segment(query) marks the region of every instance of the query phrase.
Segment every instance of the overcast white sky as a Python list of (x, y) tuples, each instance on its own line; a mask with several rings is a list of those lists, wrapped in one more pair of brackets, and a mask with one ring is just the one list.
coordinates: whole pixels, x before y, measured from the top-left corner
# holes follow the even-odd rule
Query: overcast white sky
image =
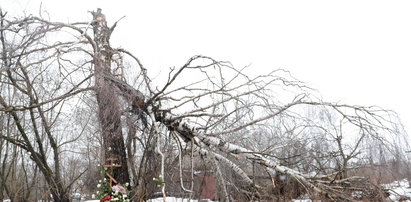
[(262, 73), (278, 68), (289, 69), (294, 76), (320, 91), (324, 99), (331, 101), (338, 101), (349, 104), (376, 105), (397, 111), (400, 115), (408, 131), (411, 129), (411, 97), (409, 88), (411, 84), (410, 74), (411, 60), (411, 1), (380, 1), (376, 0), (366, 1), (355, 0), (335, 1), (328, 0), (320, 1), (224, 1), (220, 0), (196, 1), (192, 0), (180, 1), (150, 1), (122, 0), (113, 1), (77, 0), (60, 1), (56, 0), (2, 0), (0, 6), (11, 13), (20, 13), (24, 10), (28, 13), (38, 13), (42, 1), (42, 8), (48, 11), (52, 20), (61, 20), (69, 22), (90, 20), (91, 16), (87, 11), (94, 10), (98, 7), (102, 8), (110, 24), (124, 16), (113, 35), (113, 45), (125, 48), (136, 54), (148, 68), (156, 73), (165, 68), (182, 65), (191, 55), (200, 54), (210, 56), (220, 60), (229, 60), (236, 66), (241, 67), (251, 64), (253, 69)]

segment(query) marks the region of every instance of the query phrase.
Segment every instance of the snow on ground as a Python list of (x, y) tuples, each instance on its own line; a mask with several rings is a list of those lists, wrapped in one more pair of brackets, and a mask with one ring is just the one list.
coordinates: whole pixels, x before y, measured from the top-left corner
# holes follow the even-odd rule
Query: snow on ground
[[(166, 202), (198, 202), (198, 200), (190, 199), (186, 199), (171, 197), (166, 197)], [(163, 202), (163, 198), (157, 198), (155, 199), (150, 199), (146, 202)], [(212, 200), (206, 199), (201, 199), (201, 202), (212, 202)], [(84, 201), (87, 202), (99, 202), (99, 200), (87, 200), (89, 201)]]
[(388, 191), (390, 195), (387, 199), (391, 200), (392, 201), (400, 201), (400, 200), (404, 201), (411, 202), (411, 191), (410, 182), (406, 179), (402, 179), (404, 180), (396, 181), (395, 181), (389, 184), (384, 184), (383, 187), (387, 189), (389, 189), (389, 191)]
[[(410, 182), (406, 179), (402, 179), (404, 180), (395, 181), (389, 184), (383, 184), (382, 187), (388, 190), (389, 196), (386, 201), (395, 202), (403, 201), (407, 202), (411, 202), (411, 191)], [(165, 202), (199, 202), (199, 200), (178, 198), (174, 197), (167, 197)], [(295, 199), (291, 201), (296, 202), (312, 202), (312, 200), (308, 199), (304, 199), (309, 197), (302, 197), (303, 199)], [(161, 198), (151, 199), (146, 202), (163, 202), (163, 198), (159, 197)], [(212, 202), (212, 200), (202, 199), (201, 202)], [(87, 202), (99, 202), (99, 200), (87, 200), (89, 201), (84, 201)]]
[[(380, 185), (387, 190), (388, 190), (389, 196), (390, 197), (387, 197), (386, 201), (391, 202), (397, 202), (402, 201), (407, 202), (411, 202), (411, 189), (410, 182), (406, 179), (402, 179), (404, 180), (395, 181), (389, 184), (386, 184)], [(312, 202), (312, 200), (308, 199), (294, 199), (291, 201), (296, 202)], [(309, 198), (309, 196), (304, 196), (300, 198)], [(361, 195), (361, 192), (357, 194)]]
[(309, 198), (310, 198), (308, 194), (305, 194), (301, 196), (297, 199), (293, 199), (290, 201), (295, 202), (312, 202), (311, 198), (310, 200)]
[[(171, 197), (166, 197), (166, 202), (198, 202), (198, 200), (192, 199), (186, 199)], [(146, 202), (163, 202), (163, 198), (157, 198), (155, 199), (150, 199)], [(201, 202), (212, 202), (212, 200), (206, 199), (201, 199)]]

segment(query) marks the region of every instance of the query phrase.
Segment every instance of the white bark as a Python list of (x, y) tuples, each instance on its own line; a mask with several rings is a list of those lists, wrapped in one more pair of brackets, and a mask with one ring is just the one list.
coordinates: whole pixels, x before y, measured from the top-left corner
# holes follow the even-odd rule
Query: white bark
[[(183, 140), (189, 138), (198, 146), (206, 146), (212, 149), (218, 148), (222, 152), (243, 156), (247, 159), (268, 168), (280, 173), (287, 175), (293, 178), (309, 189), (308, 191), (312, 190), (314, 195), (318, 193), (320, 194), (327, 195), (331, 198), (338, 197), (344, 197), (342, 196), (336, 196), (334, 190), (330, 187), (322, 183), (318, 183), (310, 177), (310, 176), (284, 166), (282, 166), (275, 162), (274, 160), (267, 158), (260, 154), (240, 146), (230, 143), (224, 141), (216, 137), (208, 136), (200, 132), (194, 128), (190, 128), (187, 124), (182, 121), (178, 122), (172, 121), (168, 124), (173, 127), (173, 130), (177, 131), (179, 135), (184, 134)], [(221, 160), (228, 164), (236, 173), (243, 177), (244, 181), (248, 182), (252, 181), (243, 171), (229, 161), (227, 162), (221, 158), (218, 159), (218, 155), (214, 154), (214, 159)], [(204, 149), (199, 151), (205, 153)], [(190, 133), (188, 137), (186, 133)]]
[(159, 137), (160, 133), (160, 130), (158, 126), (156, 121), (154, 121), (155, 119), (155, 117), (151, 107), (150, 108), (149, 106), (148, 111), (150, 117), (153, 121), (153, 125), (154, 131), (157, 136), (157, 140), (155, 149), (156, 153), (160, 156), (161, 160), (161, 165), (160, 163), (161, 168), (160, 169), (160, 173), (159, 177), (160, 177), (162, 182), (161, 185), (161, 191), (163, 196), (164, 202), (166, 198), (165, 185), (164, 180), (165, 182), (164, 175), (164, 155), (161, 150), (160, 147), (161, 147), (161, 143), (160, 141), (161, 137)]

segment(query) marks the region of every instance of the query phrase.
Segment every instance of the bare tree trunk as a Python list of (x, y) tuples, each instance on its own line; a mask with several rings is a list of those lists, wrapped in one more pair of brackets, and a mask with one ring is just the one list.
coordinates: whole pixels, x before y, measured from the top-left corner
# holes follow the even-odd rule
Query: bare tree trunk
[(116, 98), (115, 88), (112, 83), (104, 78), (104, 74), (111, 74), (111, 62), (113, 51), (109, 44), (109, 39), (114, 26), (111, 28), (107, 27), (107, 23), (104, 16), (101, 12), (101, 8), (96, 11), (98, 12), (92, 12), (93, 16), (93, 20), (92, 24), (94, 32), (94, 39), (96, 46), (94, 58), (96, 85), (96, 94), (98, 106), (98, 115), (101, 126), (105, 158), (117, 158), (119, 163), (122, 167), (115, 169), (113, 177), (122, 183), (129, 182), (129, 178), (125, 146), (121, 128), (121, 112), (118, 99)]

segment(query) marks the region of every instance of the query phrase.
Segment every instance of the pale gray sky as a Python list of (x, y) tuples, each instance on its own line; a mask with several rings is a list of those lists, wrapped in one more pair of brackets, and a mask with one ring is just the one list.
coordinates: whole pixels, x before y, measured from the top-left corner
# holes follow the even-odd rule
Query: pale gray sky
[(411, 1), (380, 1), (376, 0), (362, 1), (355, 0), (337, 1), (326, 0), (322, 1), (230, 1), (213, 0), (205, 1), (148, 1), (124, 0), (111, 1), (79, 0), (62, 1), (56, 0), (2, 0), (1, 7), (10, 12), (19, 14), (24, 10), (28, 13), (38, 13), (40, 6), (50, 14), (52, 20), (75, 21), (90, 21), (91, 15), (86, 12), (101, 7), (110, 24), (126, 15), (119, 24), (112, 38), (114, 46), (120, 46), (133, 52), (154, 74), (165, 68), (182, 65), (191, 55), (200, 54), (210, 56), (220, 60), (227, 60), (240, 67), (251, 64), (253, 69), (262, 73), (278, 68), (289, 69), (296, 78), (308, 83), (320, 91), (324, 99), (352, 104), (369, 105), (376, 105), (397, 111), (400, 115), (408, 131), (411, 127), (411, 96), (409, 90), (411, 83), (410, 75), (411, 59)]

